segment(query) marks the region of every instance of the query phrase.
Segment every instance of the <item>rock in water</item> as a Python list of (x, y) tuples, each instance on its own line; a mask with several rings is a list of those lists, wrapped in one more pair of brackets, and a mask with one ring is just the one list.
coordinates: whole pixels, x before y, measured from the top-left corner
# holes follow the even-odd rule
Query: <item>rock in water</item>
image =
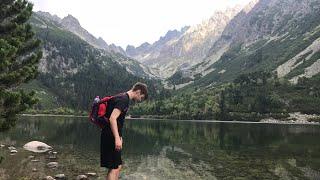
[(47, 165), (47, 167), (52, 168), (57, 168), (58, 167), (58, 163), (56, 162), (49, 162)]
[(23, 146), (23, 148), (29, 151), (35, 152), (38, 153), (46, 152), (52, 149), (52, 147), (42, 142), (36, 141), (33, 141), (29, 142)]
[(77, 180), (85, 180), (89, 178), (85, 175), (78, 175), (76, 179)]
[(13, 154), (17, 153), (19, 151), (15, 150), (11, 150), (10, 153)]
[(48, 158), (52, 160), (57, 159), (57, 157), (55, 156), (49, 156)]
[(7, 148), (11, 151), (12, 150), (16, 150), (16, 148), (12, 146), (10, 146)]
[(54, 176), (56, 177), (54, 178), (59, 179), (66, 179), (66, 176), (63, 174), (58, 174)]
[(85, 174), (88, 174), (86, 175), (93, 177), (97, 176), (97, 174), (93, 172), (89, 172)]
[(47, 176), (42, 180), (56, 180), (51, 176)]

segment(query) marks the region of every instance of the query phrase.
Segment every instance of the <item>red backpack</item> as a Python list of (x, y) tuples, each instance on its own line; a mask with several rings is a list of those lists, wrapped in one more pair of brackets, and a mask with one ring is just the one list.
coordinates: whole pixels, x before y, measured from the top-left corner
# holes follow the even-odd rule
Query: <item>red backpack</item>
[(89, 114), (89, 118), (90, 122), (94, 123), (96, 125), (101, 128), (103, 128), (108, 122), (108, 118), (106, 117), (105, 116), (108, 106), (108, 101), (114, 96), (107, 96), (101, 99), (100, 99), (98, 95), (94, 100), (92, 104), (91, 109)]

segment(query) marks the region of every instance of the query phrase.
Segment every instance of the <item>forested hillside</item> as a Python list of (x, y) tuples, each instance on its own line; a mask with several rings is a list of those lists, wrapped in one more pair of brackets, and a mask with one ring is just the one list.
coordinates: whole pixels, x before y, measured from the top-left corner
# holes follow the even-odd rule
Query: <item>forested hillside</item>
[[(23, 86), (27, 89), (35, 89), (39, 95), (40, 103), (35, 108), (39, 110), (45, 110), (48, 108), (43, 104), (48, 100), (39, 92), (55, 96), (55, 98), (47, 98), (55, 100), (50, 104), (58, 103), (57, 108), (66, 107), (78, 110), (87, 110), (93, 98), (97, 95), (103, 96), (116, 94), (130, 89), (135, 82), (140, 81), (147, 83), (151, 94), (155, 93), (155, 87), (158, 83), (148, 77), (138, 63), (120, 54), (95, 48), (75, 34), (61, 27), (59, 23), (36, 13), (34, 13), (30, 21), (31, 24), (36, 33), (36, 37), (42, 41), (43, 57), (40, 61), (39, 68), (40, 73), (36, 80), (34, 88), (27, 85)], [(43, 86), (42, 90), (38, 91), (40, 86)]]

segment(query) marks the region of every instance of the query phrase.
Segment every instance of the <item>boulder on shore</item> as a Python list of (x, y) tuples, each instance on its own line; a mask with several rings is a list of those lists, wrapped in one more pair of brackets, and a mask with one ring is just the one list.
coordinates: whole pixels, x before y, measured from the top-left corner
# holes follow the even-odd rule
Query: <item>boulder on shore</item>
[(52, 149), (52, 147), (42, 142), (36, 141), (32, 141), (27, 143), (22, 147), (25, 149), (32, 152), (41, 153), (46, 152)]

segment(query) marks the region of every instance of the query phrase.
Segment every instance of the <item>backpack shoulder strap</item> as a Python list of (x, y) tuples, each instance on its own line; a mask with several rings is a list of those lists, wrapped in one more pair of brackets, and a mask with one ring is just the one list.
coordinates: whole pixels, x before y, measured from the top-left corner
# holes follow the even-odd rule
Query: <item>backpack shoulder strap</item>
[(98, 102), (100, 103), (104, 103), (108, 101), (112, 98), (114, 97), (112, 96), (107, 96), (103, 98)]

